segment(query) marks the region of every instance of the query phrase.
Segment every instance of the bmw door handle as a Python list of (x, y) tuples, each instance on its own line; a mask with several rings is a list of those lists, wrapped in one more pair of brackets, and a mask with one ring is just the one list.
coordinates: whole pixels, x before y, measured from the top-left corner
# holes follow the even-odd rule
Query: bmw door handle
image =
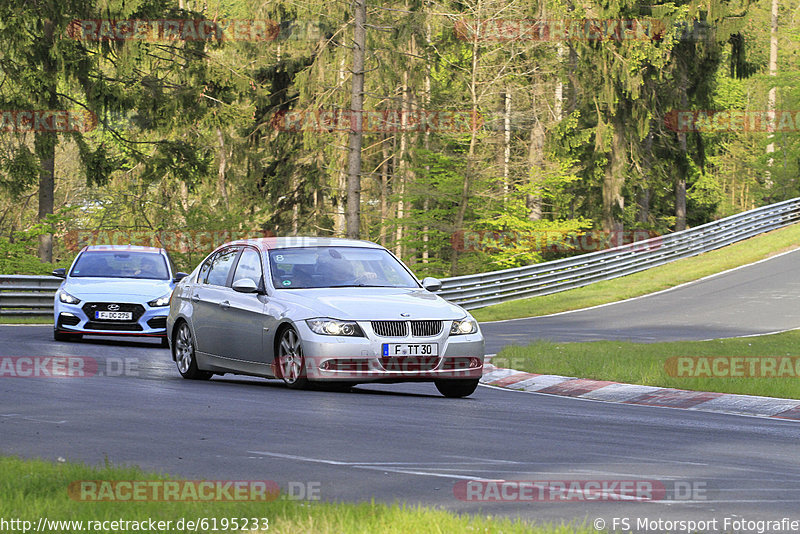
[(230, 302), (226, 300), (221, 302), (220, 301), (219, 305), (222, 309), (226, 309), (226, 310), (230, 308)]

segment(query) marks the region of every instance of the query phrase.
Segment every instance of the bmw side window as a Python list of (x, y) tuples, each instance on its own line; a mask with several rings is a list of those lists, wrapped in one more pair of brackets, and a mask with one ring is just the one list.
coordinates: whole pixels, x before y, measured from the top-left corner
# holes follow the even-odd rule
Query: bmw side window
[(261, 255), (253, 249), (249, 248), (245, 248), (240, 258), (234, 274), (233, 282), (243, 279), (251, 279), (257, 286), (261, 286), (262, 274)]
[(216, 255), (213, 255), (207, 259), (203, 264), (200, 269), (197, 276), (197, 282), (203, 284), (207, 283), (207, 277), (210, 270), (211, 265)]
[(224, 250), (217, 254), (212, 263), (209, 272), (207, 276), (206, 283), (210, 285), (225, 286), (231, 269), (238, 254), (239, 250), (234, 248)]

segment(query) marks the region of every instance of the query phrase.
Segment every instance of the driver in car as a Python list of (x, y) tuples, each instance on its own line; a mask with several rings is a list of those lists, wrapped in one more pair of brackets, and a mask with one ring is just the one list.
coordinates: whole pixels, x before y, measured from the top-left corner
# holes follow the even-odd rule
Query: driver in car
[(143, 258), (138, 269), (135, 274), (138, 276), (146, 278), (160, 278), (161, 273), (159, 271), (158, 266), (155, 261), (149, 258)]
[(343, 258), (327, 258), (322, 256), (319, 263), (320, 272), (325, 272), (331, 286), (359, 285), (363, 284), (369, 280), (373, 280), (377, 278), (377, 274), (373, 272), (364, 272), (363, 274), (356, 276), (352, 264)]

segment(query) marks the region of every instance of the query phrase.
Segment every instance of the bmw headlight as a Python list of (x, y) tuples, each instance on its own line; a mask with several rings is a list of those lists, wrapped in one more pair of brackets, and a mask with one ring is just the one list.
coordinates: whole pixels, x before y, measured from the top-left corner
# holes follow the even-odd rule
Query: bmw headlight
[(161, 307), (169, 305), (171, 294), (172, 293), (168, 293), (154, 300), (147, 302), (148, 306), (153, 307)]
[(465, 319), (457, 320), (453, 321), (450, 331), (450, 335), (460, 335), (476, 333), (478, 329), (477, 323), (474, 319), (470, 318), (463, 318)]
[(75, 305), (80, 304), (81, 300), (73, 296), (65, 291), (61, 290), (59, 293), (59, 300), (63, 303)]
[(305, 320), (307, 324), (312, 331), (318, 334), (324, 335), (341, 336), (364, 337), (363, 332), (357, 323), (352, 321), (344, 321), (328, 318), (317, 318)]

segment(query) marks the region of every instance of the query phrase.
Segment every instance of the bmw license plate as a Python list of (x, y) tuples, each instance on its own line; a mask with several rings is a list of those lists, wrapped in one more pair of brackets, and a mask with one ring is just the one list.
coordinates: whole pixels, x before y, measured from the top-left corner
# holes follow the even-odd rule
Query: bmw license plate
[(128, 321), (132, 320), (132, 312), (124, 312), (102, 311), (95, 311), (95, 319), (116, 320)]
[(395, 356), (399, 357), (404, 356), (438, 356), (438, 344), (434, 343), (414, 343), (392, 344), (384, 343), (382, 346), (382, 355), (385, 357), (391, 357)]

